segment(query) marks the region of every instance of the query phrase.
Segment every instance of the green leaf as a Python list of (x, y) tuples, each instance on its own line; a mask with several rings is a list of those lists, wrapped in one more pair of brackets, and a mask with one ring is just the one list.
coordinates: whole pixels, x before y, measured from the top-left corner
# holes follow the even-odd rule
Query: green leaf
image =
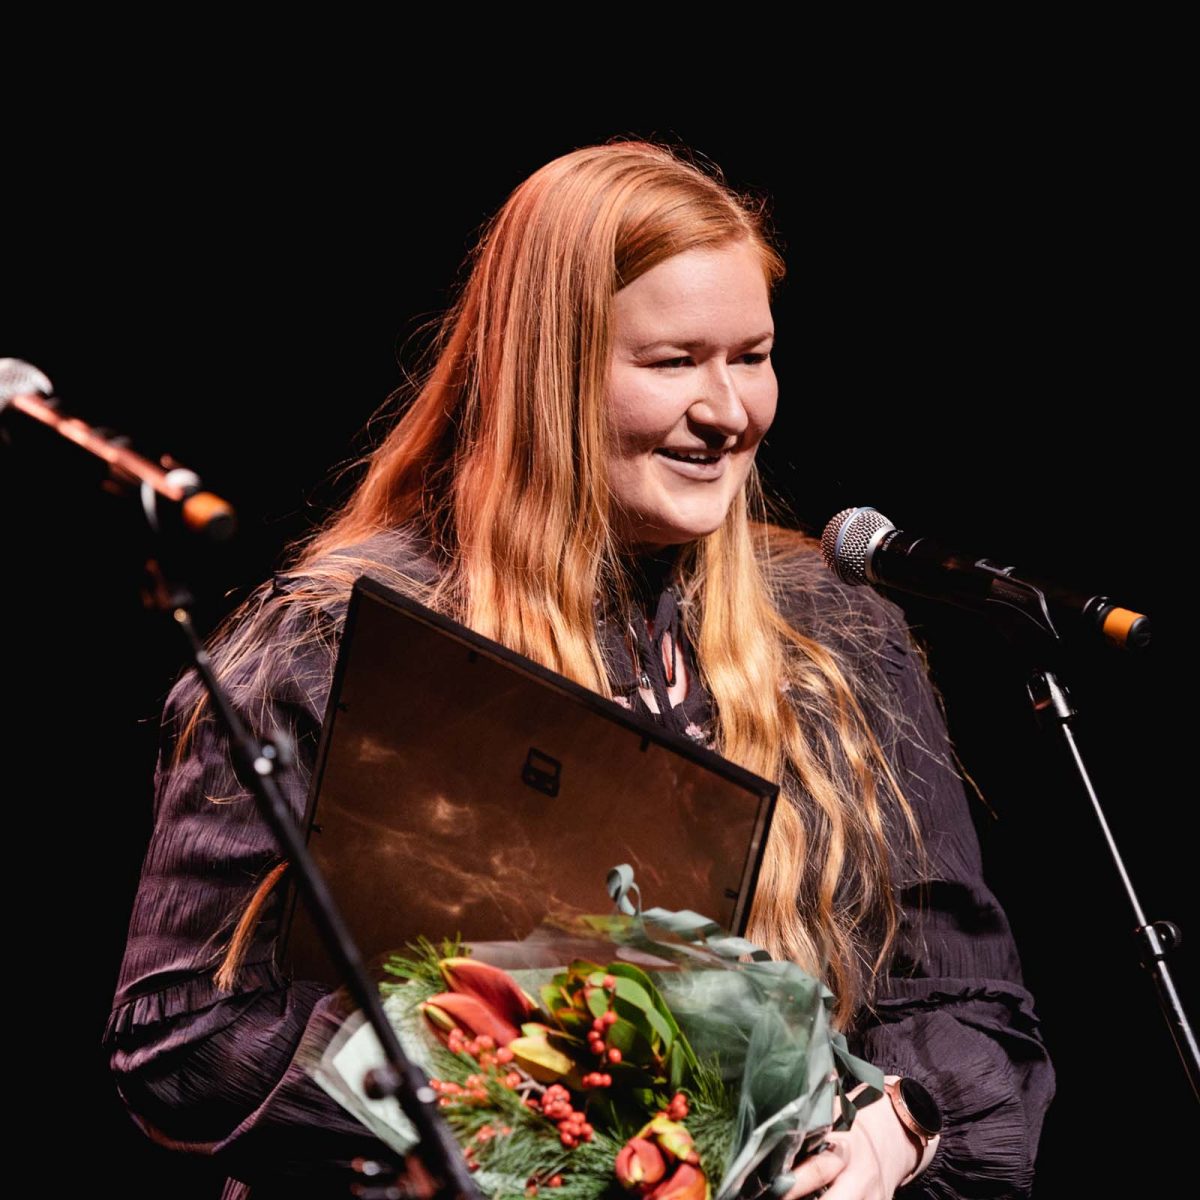
[(628, 1036), (627, 1030), (631, 1026), (657, 1057), (661, 1057), (664, 1044), (660, 1033), (656, 1031), (647, 1012), (620, 1001), (613, 1007), (618, 1014), (618, 1021), (608, 1030), (608, 1040), (624, 1052), (626, 1049), (625, 1040)]
[(602, 987), (594, 986), (584, 991), (585, 1002), (590, 1013), (593, 1018), (599, 1017), (609, 1010), (610, 1003), (608, 994)]
[(639, 1023), (635, 1020), (618, 1019), (607, 1031), (607, 1042), (609, 1046), (619, 1049), (623, 1055), (628, 1055), (640, 1041), (648, 1048), (652, 1048), (651, 1031), (648, 1022)]
[(661, 1054), (652, 1041), (630, 1022), (619, 1021), (609, 1030), (609, 1044), (621, 1051), (623, 1062), (619, 1064), (602, 1064), (601, 1069), (615, 1074), (618, 1068), (627, 1064), (643, 1068), (654, 1078), (658, 1077)]
[(683, 1084), (688, 1063), (685, 1051), (686, 1041), (681, 1038), (673, 1042), (668, 1055), (667, 1064), (667, 1075), (672, 1092), (678, 1090)]
[(668, 1044), (680, 1033), (673, 1019), (669, 1021), (663, 1017), (655, 1003), (652, 984), (647, 980), (650, 990), (642, 986), (639, 982), (624, 977), (617, 980), (616, 995), (616, 1006), (619, 1015), (631, 1020), (631, 1014), (624, 1006), (626, 1005), (643, 1015), (653, 1034), (664, 1043)]
[(623, 963), (613, 963), (611, 973), (618, 977), (618, 988), (620, 988), (620, 979), (624, 978), (632, 981), (642, 988), (650, 998), (654, 1008), (664, 1020), (673, 1034), (678, 1034), (680, 1030), (675, 1018), (665, 1000), (649, 976), (644, 972), (631, 964)]
[(642, 984), (648, 991), (656, 1011), (671, 1032), (672, 1037), (664, 1039), (669, 1046), (680, 1045), (688, 1067), (693, 1073), (699, 1068), (698, 1059), (689, 1041), (682, 1031), (662, 994), (646, 974), (630, 964), (613, 964), (612, 972), (627, 975), (636, 974)]

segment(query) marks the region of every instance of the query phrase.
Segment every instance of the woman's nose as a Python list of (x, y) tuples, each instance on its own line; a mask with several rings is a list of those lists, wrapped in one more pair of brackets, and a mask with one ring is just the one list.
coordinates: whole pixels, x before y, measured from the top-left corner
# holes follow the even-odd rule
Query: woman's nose
[(699, 377), (699, 395), (690, 407), (688, 415), (696, 423), (718, 431), (725, 436), (739, 436), (748, 427), (749, 417), (747, 409), (729, 364), (713, 362)]

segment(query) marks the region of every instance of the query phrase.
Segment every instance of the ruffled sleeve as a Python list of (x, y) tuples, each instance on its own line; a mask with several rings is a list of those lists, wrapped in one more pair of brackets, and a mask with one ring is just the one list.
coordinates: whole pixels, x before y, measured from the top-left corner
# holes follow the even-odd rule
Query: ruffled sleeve
[(928, 858), (920, 880), (911, 860), (898, 864), (903, 921), (897, 954), (871, 1014), (862, 1021), (854, 1038), (859, 1053), (888, 1073), (910, 1076), (922, 1083), (939, 1103), (946, 1121), (940, 1145), (926, 1171), (898, 1195), (938, 1197), (1028, 1196), (1043, 1118), (1054, 1093), (1054, 1078), (1007, 918), (984, 880), (979, 847), (962, 780), (955, 770), (945, 723), (919, 651), (913, 646), (902, 611), (889, 601), (874, 597), (885, 620), (880, 664), (906, 719), (889, 748), (918, 819)]

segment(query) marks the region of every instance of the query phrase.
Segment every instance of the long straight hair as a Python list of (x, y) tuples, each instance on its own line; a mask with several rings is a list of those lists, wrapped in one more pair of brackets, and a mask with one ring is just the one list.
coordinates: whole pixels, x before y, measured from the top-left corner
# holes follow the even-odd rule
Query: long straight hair
[[(397, 422), (363, 462), (363, 475), (345, 505), (292, 550), (288, 572), (302, 583), (272, 604), (316, 607), (348, 594), (356, 574), (377, 564), (339, 553), (387, 530), (418, 529), (442, 568), (431, 584), (399, 576), (391, 582), (483, 634), (608, 697), (609, 671), (596, 629), (596, 596), (627, 593), (606, 468), (612, 436), (606, 403), (615, 294), (671, 255), (693, 249), (747, 243), (755, 249), (771, 291), (785, 269), (766, 226), (764, 205), (727, 187), (717, 171), (654, 143), (622, 141), (576, 150), (545, 165), (519, 185), (482, 234), (461, 293), (446, 314)], [(888, 704), (886, 692), (868, 694), (849, 654), (801, 630), (783, 614), (788, 589), (811, 585), (812, 539), (768, 522), (756, 471), (716, 531), (683, 549), (678, 564), (685, 624), (715, 708), (715, 747), (724, 757), (782, 785), (747, 933), (776, 956), (790, 958), (827, 982), (837, 997), (836, 1021), (844, 1028), (869, 996), (898, 927), (887, 840), (901, 830), (919, 844), (915, 820), (866, 712)], [(227, 618), (214, 637), (224, 668), (258, 653), (267, 626), (247, 615), (272, 609), (259, 594)], [(229, 987), (276, 869), (246, 906), (217, 978)], [(200, 699), (176, 749), (181, 754), (204, 704)], [(849, 622), (845, 637), (869, 640), (873, 632)], [(302, 638), (321, 636), (316, 625), (301, 622)]]

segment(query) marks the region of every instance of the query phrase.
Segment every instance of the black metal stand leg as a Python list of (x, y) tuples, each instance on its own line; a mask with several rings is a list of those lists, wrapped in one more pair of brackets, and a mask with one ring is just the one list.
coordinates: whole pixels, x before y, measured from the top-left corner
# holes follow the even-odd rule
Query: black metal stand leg
[(1071, 722), (1076, 714), (1063, 687), (1052, 671), (1042, 668), (1034, 671), (1027, 688), (1038, 719), (1047, 728), (1055, 724), (1061, 731), (1078, 774), (1086, 791), (1118, 875), (1134, 913), (1141, 961), (1153, 980), (1160, 1005), (1195, 1096), (1200, 1100), (1200, 1054), (1194, 1032), (1188, 1020), (1166, 959), (1169, 952), (1179, 944), (1182, 936), (1178, 927), (1171, 921), (1148, 922), (1075, 740)]

